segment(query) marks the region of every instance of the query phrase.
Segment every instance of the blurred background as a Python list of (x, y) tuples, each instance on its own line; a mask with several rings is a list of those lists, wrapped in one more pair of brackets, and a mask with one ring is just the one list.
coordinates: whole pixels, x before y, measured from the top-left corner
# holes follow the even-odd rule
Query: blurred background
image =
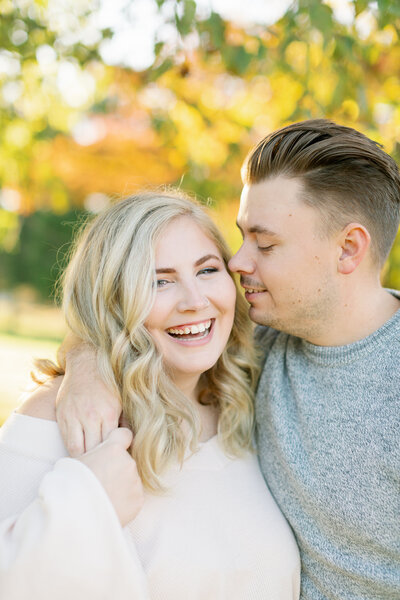
[[(216, 221), (222, 227), (234, 251), (240, 243), (234, 224), (241, 189), (240, 166), (249, 148), (272, 130), (298, 120), (323, 116), (358, 129), (379, 142), (399, 162), (400, 156), (400, 5), (399, 0), (299, 0), (295, 3), (282, 0), (43, 0), (0, 0), (0, 423), (11, 412), (29, 378), (32, 356), (52, 356), (64, 334), (64, 324), (55, 300), (55, 283), (64, 266), (71, 237), (81, 223), (116, 199), (142, 188), (171, 184), (194, 193), (214, 208)], [(386, 285), (400, 289), (400, 239), (381, 275)]]

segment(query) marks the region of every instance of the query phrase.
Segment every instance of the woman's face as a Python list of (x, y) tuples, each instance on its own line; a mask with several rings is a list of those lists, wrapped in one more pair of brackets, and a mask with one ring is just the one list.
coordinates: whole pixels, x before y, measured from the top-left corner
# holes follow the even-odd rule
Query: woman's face
[(226, 269), (221, 255), (216, 245), (203, 231), (191, 217), (183, 216), (172, 221), (161, 234), (156, 246), (155, 255), (157, 290), (154, 304), (146, 322), (146, 326), (170, 370), (174, 382), (179, 386), (180, 382), (188, 383), (188, 378), (197, 381), (200, 375), (214, 365), (224, 350), (232, 328), (235, 310), (236, 288)]

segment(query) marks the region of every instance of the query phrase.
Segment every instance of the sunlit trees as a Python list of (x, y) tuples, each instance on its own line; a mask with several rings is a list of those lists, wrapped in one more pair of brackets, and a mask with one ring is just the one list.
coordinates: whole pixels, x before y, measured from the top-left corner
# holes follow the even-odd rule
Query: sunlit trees
[[(222, 225), (231, 220), (240, 190), (240, 165), (248, 148), (270, 130), (295, 120), (323, 116), (356, 127), (382, 143), (395, 158), (400, 159), (400, 40), (400, 4), (395, 0), (329, 0), (300, 0), (289, 8), (278, 21), (269, 25), (262, 16), (237, 23), (192, 0), (147, 0), (125, 2), (124, 33), (115, 31), (99, 18), (104, 2), (97, 6), (87, 0), (79, 2), (0, 0), (0, 125), (2, 140), (0, 151), (0, 184), (1, 188), (0, 243), (7, 252), (15, 251), (20, 221), (16, 213), (27, 215), (40, 208), (62, 214), (74, 207), (100, 208), (108, 198), (147, 186), (168, 183), (179, 184), (205, 198), (213, 198), (223, 216)], [(153, 38), (147, 44), (148, 68), (135, 71), (132, 51), (128, 37), (131, 26), (134, 35), (139, 5), (151, 5), (151, 19), (158, 19)], [(391, 284), (400, 285), (400, 251), (394, 250), (389, 270)], [(110, 43), (119, 49), (119, 64), (105, 64)], [(235, 235), (227, 231), (234, 245)]]

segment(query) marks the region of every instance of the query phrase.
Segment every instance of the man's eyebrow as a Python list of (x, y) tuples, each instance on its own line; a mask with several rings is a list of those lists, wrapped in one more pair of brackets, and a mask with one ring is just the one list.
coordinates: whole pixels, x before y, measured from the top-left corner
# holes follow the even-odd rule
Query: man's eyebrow
[(278, 234), (267, 228), (260, 226), (256, 225), (249, 228), (249, 232), (251, 233), (255, 233), (269, 235), (267, 236), (277, 237)]
[[(255, 226), (252, 226), (248, 229), (249, 233), (255, 233), (267, 235), (271, 237), (278, 237), (278, 234), (267, 228), (257, 225), (253, 225)], [(238, 222), (236, 222), (236, 224), (240, 231), (243, 233), (243, 232), (242, 228)]]
[[(208, 254), (198, 259), (194, 264), (196, 267), (211, 259), (213, 259), (217, 260), (221, 262), (222, 259), (216, 255), (212, 254)], [(170, 268), (164, 267), (166, 268), (157, 268), (156, 270), (156, 274), (163, 273), (176, 273), (176, 269)]]

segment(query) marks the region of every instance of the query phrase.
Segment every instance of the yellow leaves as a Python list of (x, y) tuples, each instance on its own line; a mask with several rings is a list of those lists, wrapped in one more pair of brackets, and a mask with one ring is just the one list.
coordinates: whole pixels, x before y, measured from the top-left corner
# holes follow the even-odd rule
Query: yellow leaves
[(258, 40), (252, 37), (250, 37), (245, 41), (244, 46), (245, 50), (251, 54), (256, 54), (258, 50), (259, 46), (259, 44)]
[[(182, 166), (176, 167), (171, 160), (171, 153), (174, 149), (176, 154), (172, 154), (172, 159), (177, 160), (177, 154), (181, 154), (176, 148), (177, 144), (172, 148), (138, 145), (131, 139), (125, 139), (118, 135), (113, 136), (109, 135), (99, 143), (92, 146), (79, 146), (71, 140), (61, 136), (52, 141), (52, 154), (47, 158), (53, 176), (58, 178), (68, 190), (76, 205), (83, 202), (86, 196), (96, 191), (114, 197), (119, 194), (125, 195), (143, 187), (160, 185), (178, 180), (182, 173)], [(44, 150), (38, 161), (45, 160), (46, 153)], [(185, 167), (188, 162), (184, 154)], [(31, 170), (34, 177), (36, 168)]]
[(398, 103), (400, 98), (400, 80), (398, 76), (393, 76), (388, 78), (384, 81), (383, 86), (384, 93), (387, 97), (388, 100)]
[(347, 99), (342, 103), (341, 108), (341, 112), (344, 118), (348, 119), (351, 121), (355, 121), (358, 119), (360, 112), (358, 104), (353, 100), (351, 99)]
[(211, 131), (203, 131), (198, 136), (187, 140), (188, 145), (187, 146), (188, 152), (190, 157), (194, 162), (212, 167), (219, 166), (223, 164), (227, 157), (227, 147)]
[(196, 163), (211, 166), (221, 165), (225, 160), (227, 156), (227, 150), (225, 144), (219, 140), (214, 131), (207, 128), (205, 123), (200, 114), (196, 109), (179, 100), (172, 108), (169, 114), (176, 125), (179, 132), (177, 136), (177, 148), (187, 154), (189, 158)]
[(186, 166), (185, 162), (185, 158), (183, 154), (174, 149), (169, 149), (167, 155), (168, 161), (170, 165), (176, 169), (180, 170), (184, 170), (185, 166)]
[[(17, 117), (3, 133), (3, 155), (0, 147), (0, 170), (8, 181), (12, 172), (17, 186), (42, 190), (48, 204), (54, 201), (56, 210), (61, 210), (68, 199), (57, 192), (46, 196), (49, 188), (54, 190), (57, 177), (71, 193), (72, 202), (81, 203), (83, 194), (101, 191), (111, 193), (117, 189), (123, 193), (130, 187), (176, 180), (195, 163), (205, 169), (196, 171), (225, 182), (239, 181), (239, 162), (249, 145), (276, 128), (296, 119), (324, 116), (361, 128), (369, 125), (373, 134), (379, 133), (388, 148), (393, 148), (400, 127), (400, 81), (397, 73), (400, 62), (400, 47), (395, 28), (390, 24), (379, 30), (380, 24), (370, 10), (357, 16), (355, 27), (367, 43), (360, 45), (354, 28), (333, 23), (334, 33), (329, 40), (324, 33), (329, 20), (327, 11), (311, 15), (300, 9), (295, 16), (286, 15), (275, 25), (250, 27), (224, 23), (217, 46), (202, 20), (198, 41), (194, 37), (171, 55), (171, 67), (157, 78), (151, 79), (152, 73), (136, 73), (127, 68), (107, 66), (98, 60), (86, 62), (80, 46), (71, 53), (62, 45), (60, 12), (56, 18), (61, 30), (54, 29), (55, 44), (44, 28), (37, 27), (28, 32), (31, 50), (19, 61), (16, 54), (0, 53), (0, 74), (5, 110), (15, 109)], [(3, 88), (7, 75), (4, 64), (16, 60), (11, 77), (20, 84), (20, 95), (17, 88)], [(46, 143), (46, 156), (40, 163), (36, 135)], [(46, 0), (31, 0), (44, 19)], [(0, 0), (0, 13), (10, 11), (12, 0)], [(53, 129), (63, 134), (65, 143), (52, 139)], [(232, 144), (237, 144), (238, 152), (227, 159)], [(105, 136), (89, 135), (95, 125)], [(83, 0), (73, 5), (90, 6), (90, 0)], [(337, 0), (327, 0), (336, 11)], [(35, 203), (41, 195), (35, 190)]]
[(19, 230), (19, 226), (18, 213), (6, 210), (0, 208), (0, 248), (5, 250), (7, 252), (11, 252), (17, 242)]
[(308, 82), (309, 91), (318, 102), (323, 106), (327, 106), (331, 102), (334, 91), (338, 82), (338, 78), (336, 74), (332, 72), (330, 68), (328, 68), (322, 72), (317, 71), (313, 71)]
[(294, 41), (287, 46), (285, 53), (285, 57), (287, 61), (293, 69), (296, 72), (302, 75), (306, 74), (308, 70), (308, 45), (304, 42), (298, 41)]
[(290, 117), (294, 111), (300, 98), (303, 94), (303, 86), (288, 75), (279, 72), (272, 75), (269, 79), (270, 84), (273, 91), (273, 97), (275, 114), (279, 114), (279, 118), (284, 121)]
[(242, 128), (237, 125), (226, 119), (218, 119), (215, 124), (215, 131), (217, 138), (228, 144), (231, 143), (238, 143), (240, 140), (243, 132)]
[(65, 188), (60, 185), (53, 189), (51, 195), (51, 208), (55, 213), (62, 214), (68, 211), (69, 207), (69, 200)]
[(13, 2), (12, 4), (11, 0), (1, 0), (0, 3), (0, 15), (7, 15), (13, 12)]
[(376, 32), (374, 36), (375, 41), (383, 46), (390, 46), (394, 44), (394, 43), (398, 41), (398, 36), (395, 27), (392, 25), (388, 25), (381, 30)]
[(170, 116), (177, 126), (179, 128), (184, 132), (193, 135), (200, 131), (204, 128), (203, 120), (200, 114), (196, 109), (181, 101), (177, 101), (170, 111)]
[(14, 120), (5, 128), (4, 135), (4, 141), (10, 148), (21, 149), (29, 145), (31, 141), (32, 136), (31, 131), (27, 123), (21, 120)]
[(230, 104), (226, 112), (227, 117), (235, 122), (242, 127), (251, 127), (258, 115), (265, 113), (269, 107), (269, 103), (273, 92), (270, 83), (267, 78), (257, 77), (250, 81), (247, 85), (243, 85), (237, 86), (237, 91), (231, 99)]
[(51, 103), (48, 113), (48, 122), (51, 127), (56, 130), (65, 132), (65, 133), (69, 132), (73, 125), (75, 120), (75, 115), (71, 115), (71, 112), (68, 107), (59, 103)]
[(320, 66), (321, 63), (324, 57), (324, 53), (321, 45), (313, 43), (314, 44), (310, 44), (309, 51), (309, 56), (310, 68), (314, 69)]
[(34, 121), (46, 117), (51, 106), (51, 100), (48, 94), (46, 94), (44, 88), (35, 88), (32, 93), (26, 94), (16, 103), (28, 121)]
[(326, 49), (324, 54), (324, 51), (322, 47), (323, 40), (319, 38), (322, 36), (315, 35), (315, 40), (309, 43), (298, 41), (291, 42), (286, 49), (285, 54), (286, 60), (295, 72), (303, 76), (309, 73), (312, 69), (318, 68), (321, 64), (326, 56)]
[(201, 106), (205, 109), (210, 111), (214, 111), (222, 109), (226, 104), (226, 98), (221, 89), (213, 86), (207, 86), (202, 92), (200, 98)]
[(239, 230), (235, 224), (239, 207), (239, 198), (235, 198), (228, 201), (220, 202), (214, 209), (211, 214), (212, 218), (223, 234), (232, 252), (236, 252), (239, 248), (242, 242), (242, 238)]

